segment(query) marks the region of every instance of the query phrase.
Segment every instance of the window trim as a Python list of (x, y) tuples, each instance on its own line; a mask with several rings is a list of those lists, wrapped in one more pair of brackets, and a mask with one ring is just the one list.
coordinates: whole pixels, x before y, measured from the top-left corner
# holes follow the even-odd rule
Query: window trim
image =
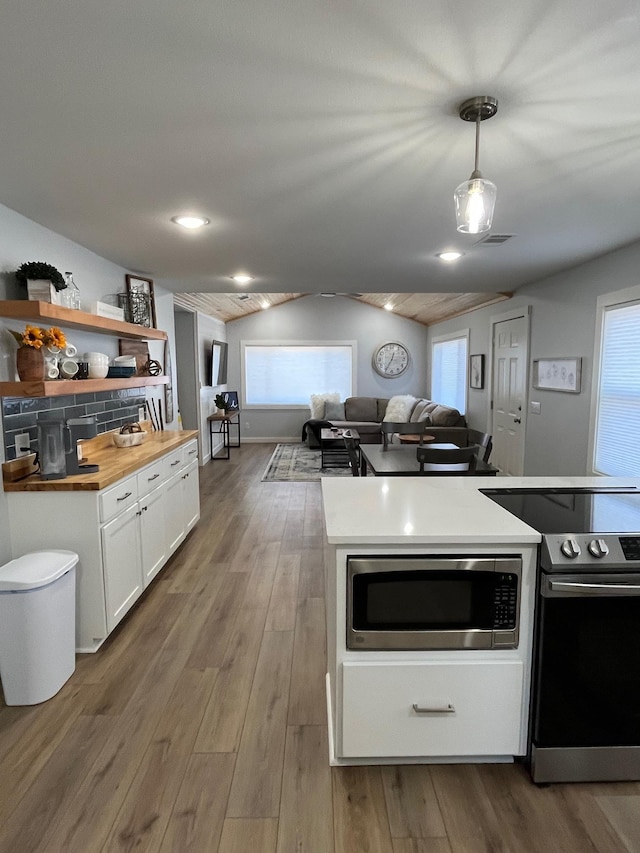
[(640, 284), (599, 296), (597, 300), (593, 365), (591, 388), (591, 398), (589, 424), (589, 434), (586, 472), (587, 476), (602, 477), (609, 476), (595, 470), (596, 435), (597, 419), (600, 400), (600, 381), (604, 331), (604, 322), (606, 313), (609, 309), (617, 307), (621, 308), (631, 303), (640, 302)]
[(250, 404), (246, 402), (245, 361), (245, 351), (247, 347), (257, 346), (270, 347), (329, 347), (351, 347), (351, 396), (357, 396), (357, 340), (303, 340), (259, 339), (257, 340), (244, 340), (240, 341), (241, 357), (241, 375), (240, 379), (241, 391), (241, 408), (249, 410), (278, 411), (300, 411), (309, 409), (309, 403), (299, 404), (284, 403), (280, 404)]
[(466, 328), (435, 336), (431, 339), (430, 346), (430, 363), (428, 373), (429, 381), (430, 397), (433, 402), (440, 403), (443, 401), (434, 400), (432, 395), (433, 381), (434, 345), (437, 344), (462, 339), (466, 340), (465, 374), (464, 389), (464, 411), (460, 411), (460, 414), (466, 417), (468, 406), (469, 364), (470, 342), (470, 329)]

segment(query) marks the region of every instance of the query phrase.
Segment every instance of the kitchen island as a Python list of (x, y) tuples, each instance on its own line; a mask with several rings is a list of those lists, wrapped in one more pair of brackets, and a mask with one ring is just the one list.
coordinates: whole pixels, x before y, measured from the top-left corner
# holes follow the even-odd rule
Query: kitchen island
[[(331, 764), (381, 764), (445, 762), (505, 762), (526, 754), (532, 659), (533, 623), (539, 533), (482, 494), (482, 488), (549, 486), (575, 488), (604, 485), (601, 477), (491, 478), (451, 478), (322, 479), (325, 532), (325, 569), (327, 600), (327, 689)], [(355, 601), (354, 565), (402, 565), (403, 559), (407, 565), (419, 565), (421, 561), (444, 568), (456, 561), (467, 569), (511, 559), (519, 566), (517, 580), (517, 623), (515, 633), (490, 632), (473, 629), (461, 643), (443, 647), (427, 639), (423, 647), (383, 647), (393, 636), (386, 625), (386, 602), (379, 594), (373, 605), (385, 614), (373, 631), (361, 632), (361, 643), (372, 642), (371, 648), (355, 647), (354, 613), (370, 605)], [(607, 485), (637, 486), (639, 481), (628, 478), (606, 478)], [(470, 647), (465, 641), (474, 642), (483, 636), (489, 647)], [(401, 621), (396, 608), (392, 621)]]

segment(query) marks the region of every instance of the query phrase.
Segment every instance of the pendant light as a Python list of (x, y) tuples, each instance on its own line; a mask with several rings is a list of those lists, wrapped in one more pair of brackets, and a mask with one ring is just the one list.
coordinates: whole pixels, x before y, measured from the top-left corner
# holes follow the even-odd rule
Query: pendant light
[(480, 122), (495, 115), (498, 107), (497, 99), (487, 96), (476, 96), (465, 101), (459, 107), (459, 117), (465, 121), (473, 121), (476, 125), (475, 166), (469, 180), (462, 183), (456, 188), (454, 195), (456, 213), (457, 229), (461, 233), (482, 234), (491, 229), (497, 191), (496, 185), (483, 177), (478, 167), (479, 155)]

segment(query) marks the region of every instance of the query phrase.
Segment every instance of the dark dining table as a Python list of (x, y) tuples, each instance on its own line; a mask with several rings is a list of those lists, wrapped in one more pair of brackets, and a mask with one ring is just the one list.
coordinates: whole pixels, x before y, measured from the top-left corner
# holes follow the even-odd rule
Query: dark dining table
[[(421, 476), (420, 465), (418, 461), (416, 445), (389, 445), (385, 451), (382, 445), (360, 444), (361, 461), (360, 476), (366, 476), (368, 471), (372, 472), (374, 476)], [(467, 475), (465, 463), (446, 465), (425, 463), (423, 476), (454, 476)], [(476, 468), (472, 475), (481, 476), (495, 476), (500, 470), (478, 458)], [(457, 445), (449, 443), (435, 443), (427, 445), (431, 448), (450, 449), (458, 449)]]

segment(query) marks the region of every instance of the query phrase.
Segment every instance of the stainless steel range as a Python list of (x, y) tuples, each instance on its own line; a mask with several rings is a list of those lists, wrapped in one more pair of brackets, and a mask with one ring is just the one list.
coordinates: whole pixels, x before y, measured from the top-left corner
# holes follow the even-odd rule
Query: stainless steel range
[(640, 490), (627, 488), (558, 489), (508, 489), (485, 489), (483, 493), (544, 535), (540, 549), (530, 730), (530, 752), (531, 772), (534, 782), (640, 780)]

